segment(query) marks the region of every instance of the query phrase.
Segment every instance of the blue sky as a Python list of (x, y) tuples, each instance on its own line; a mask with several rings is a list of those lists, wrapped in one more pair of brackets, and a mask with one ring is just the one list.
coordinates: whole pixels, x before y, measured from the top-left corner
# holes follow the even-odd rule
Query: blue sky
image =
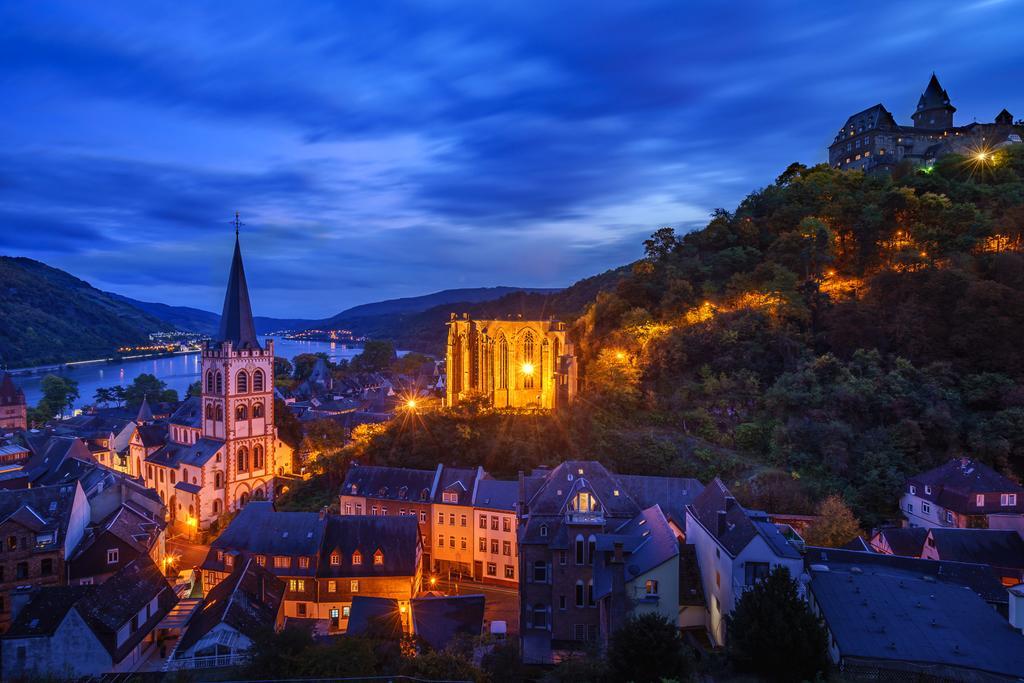
[(0, 12), (0, 254), (35, 257), (107, 289), (142, 299), (218, 310), (231, 254), (231, 215), (241, 210), (247, 269), (257, 315), (325, 317), (353, 304), (456, 287), (502, 285), (561, 286), (639, 257), (642, 239), (660, 226), (698, 227), (716, 206), (733, 207), (747, 192), (771, 182), (791, 161), (823, 162), (826, 146), (847, 115), (881, 101), (905, 123), (933, 69), (959, 109), (956, 121), (991, 120), (1002, 107), (1024, 117), (1022, 3), (1014, 0), (946, 3), (694, 2), (502, 2), (176, 2), (3, 3)]

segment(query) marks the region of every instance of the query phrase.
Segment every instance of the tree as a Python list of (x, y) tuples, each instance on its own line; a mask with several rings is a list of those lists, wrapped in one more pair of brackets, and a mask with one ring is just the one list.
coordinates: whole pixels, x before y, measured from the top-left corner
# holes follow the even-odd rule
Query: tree
[(134, 408), (140, 406), (144, 398), (151, 402), (178, 402), (177, 390), (167, 389), (166, 384), (163, 380), (158, 379), (154, 374), (142, 373), (133, 380), (132, 384), (127, 387), (124, 392), (126, 403), (129, 408)]
[(830, 664), (828, 649), (827, 633), (821, 620), (811, 612), (806, 602), (799, 596), (797, 581), (791, 577), (788, 568), (778, 565), (766, 577), (742, 594), (733, 612), (726, 616), (728, 638), (727, 653), (734, 666), (740, 671), (756, 674), (772, 681), (781, 682), (814, 680), (820, 674), (828, 671)]
[(412, 375), (418, 373), (421, 368), (427, 363), (432, 363), (433, 359), (426, 355), (414, 352), (410, 352), (404, 356), (396, 359), (392, 364), (390, 369), (395, 373)]
[(189, 385), (187, 389), (187, 396), (192, 397), (196, 397), (201, 396), (202, 392), (202, 384), (201, 380), (197, 380)]
[(303, 433), (303, 429), (302, 424), (298, 417), (290, 410), (285, 402), (279, 398), (274, 398), (274, 411), (275, 425), (278, 431), (279, 438), (295, 450), (298, 450), (301, 444)]
[(840, 495), (834, 494), (824, 499), (816, 509), (817, 519), (812, 522), (804, 533), (804, 539), (809, 545), (829, 547), (840, 547), (862, 534), (860, 523)]
[(658, 613), (646, 613), (640, 616), (632, 617), (620, 628), (612, 634), (607, 654), (608, 664), (612, 680), (639, 683), (657, 683), (665, 678), (682, 680), (689, 676), (692, 668), (689, 648), (682, 642), (677, 626)]
[(378, 372), (389, 368), (396, 358), (394, 347), (390, 341), (378, 340), (365, 341), (362, 353), (354, 357), (349, 365), (352, 370), (358, 372)]
[[(301, 382), (307, 379), (311, 376), (313, 369), (319, 360), (323, 360), (327, 365), (329, 370), (332, 366), (326, 353), (320, 352), (316, 353), (306, 353), (296, 355), (292, 360), (294, 367), (294, 378), (296, 382)], [(275, 362), (275, 379), (277, 376), (277, 366)]]
[(38, 404), (39, 413), (49, 419), (58, 415), (63, 416), (66, 410), (70, 410), (79, 396), (78, 381), (52, 374), (48, 374), (41, 380), (41, 387), (43, 395)]
[(275, 381), (280, 380), (291, 381), (294, 370), (294, 367), (288, 359), (281, 357), (274, 357), (274, 373)]
[(105, 407), (115, 401), (113, 392), (111, 388), (100, 387), (96, 389), (93, 397), (97, 404), (103, 405)]

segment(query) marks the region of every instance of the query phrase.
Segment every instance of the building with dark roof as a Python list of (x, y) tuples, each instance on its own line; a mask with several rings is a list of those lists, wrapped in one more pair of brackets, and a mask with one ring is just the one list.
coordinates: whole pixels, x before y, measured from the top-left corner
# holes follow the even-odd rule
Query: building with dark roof
[[(600, 638), (601, 619), (595, 594), (595, 566), (600, 552), (612, 551), (612, 547), (599, 551), (599, 538), (625, 528), (630, 528), (638, 549), (643, 535), (638, 518), (645, 509), (636, 499), (641, 498), (653, 505), (662, 497), (669, 508), (677, 508), (681, 501), (692, 502), (702, 490), (702, 485), (694, 479), (670, 478), (657, 484), (616, 475), (595, 461), (567, 461), (552, 469), (538, 468), (529, 476), (520, 476), (518, 511), (519, 522), (518, 535), (520, 579), (520, 623), (524, 660), (531, 662), (551, 662), (561, 652), (582, 649)], [(669, 523), (662, 509), (660, 515)], [(636, 527), (628, 527), (632, 520)]]
[(940, 84), (933, 73), (912, 115), (913, 126), (900, 125), (889, 111), (880, 103), (848, 117), (829, 147), (829, 163), (833, 168), (871, 172), (891, 170), (904, 159), (918, 165), (932, 163), (937, 159), (951, 153), (966, 155), (987, 154), (1003, 146), (1021, 143), (1024, 126), (1013, 121), (1013, 116), (1003, 108), (992, 123), (972, 123), (965, 126), (954, 126), (953, 116), (956, 111), (946, 91)]
[(201, 605), (192, 616), (169, 660), (169, 669), (196, 668), (197, 658), (218, 657), (234, 664), (247, 660), (253, 646), (261, 635), (280, 630), (284, 623), (284, 603), (285, 583), (250, 558), (235, 566), (235, 570), (206, 594)]
[(10, 374), (4, 371), (0, 377), (0, 433), (7, 433), (27, 429), (27, 404), (24, 393), (21, 388), (16, 386)]
[(799, 576), (803, 568), (801, 552), (802, 542), (791, 528), (774, 524), (768, 515), (759, 511), (749, 510), (740, 505), (720, 480), (715, 478), (687, 508), (686, 529), (686, 543), (694, 545), (702, 579), (703, 589), (707, 602), (707, 629), (714, 644), (723, 645), (726, 640), (725, 616), (732, 612), (740, 595), (777, 566), (787, 567), (792, 576)]
[(90, 519), (89, 505), (82, 487), (77, 482), (56, 486), (41, 486), (29, 489), (0, 490), (0, 593), (0, 633), (10, 624), (13, 592), (22, 586), (58, 586), (67, 583), (67, 564), (86, 532)]
[(870, 544), (873, 551), (880, 553), (908, 557), (921, 557), (925, 541), (928, 534), (928, 529), (923, 527), (887, 527), (879, 530), (872, 536)]
[(921, 558), (987, 564), (1005, 586), (1012, 586), (1024, 581), (1024, 541), (1018, 531), (985, 529), (955, 529), (933, 528), (928, 530)]
[(981, 462), (968, 458), (955, 458), (940, 466), (909, 478), (900, 501), (900, 507), (909, 526), (930, 528), (935, 527), (1015, 529), (1024, 530), (1024, 488)]
[(364, 595), (393, 598), (406, 604), (420, 590), (422, 551), (416, 519), (406, 516), (351, 516), (304, 512), (277, 512), (270, 502), (253, 501), (245, 507), (214, 542), (202, 566), (206, 585), (216, 585), (230, 574), (238, 564), (252, 559), (286, 583), (285, 616), (327, 621), (332, 629), (345, 629), (353, 595)]
[(914, 572), (874, 564), (862, 565), (824, 562), (811, 564), (807, 595), (811, 608), (823, 618), (829, 637), (829, 650), (832, 660), (848, 675), (876, 680), (896, 680), (896, 675), (921, 677), (913, 680), (974, 681), (1019, 681), (1024, 668), (1024, 637), (973, 591)]
[(101, 585), (44, 588), (24, 596), (26, 603), (18, 609), (13, 623), (2, 639), (2, 667), (5, 680), (42, 677), (51, 677), (67, 679), (133, 671), (155, 646), (155, 628), (177, 602), (177, 597), (159, 569), (148, 556), (142, 556), (119, 571)]

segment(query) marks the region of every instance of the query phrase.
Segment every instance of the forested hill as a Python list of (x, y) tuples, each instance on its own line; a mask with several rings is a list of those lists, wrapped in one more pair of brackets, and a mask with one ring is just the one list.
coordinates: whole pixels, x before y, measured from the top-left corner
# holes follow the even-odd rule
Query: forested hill
[(988, 156), (985, 161), (950, 156), (927, 168), (900, 167), (891, 178), (794, 164), (772, 185), (748, 196), (733, 212), (717, 211), (705, 229), (680, 237), (668, 229), (657, 232), (645, 243), (647, 256), (613, 292), (600, 297), (575, 327), (594, 405), (603, 395), (622, 414), (642, 414), (653, 425), (667, 426), (736, 452), (735, 462), (718, 462), (717, 468), (734, 474), (760, 472), (774, 484), (760, 487), (765, 496), (782, 480), (813, 499), (833, 490), (843, 493), (867, 521), (894, 514), (904, 476), (965, 453), (979, 458), (1018, 478), (1024, 473), (1024, 265), (1024, 146), (1017, 145)]
[[(832, 493), (841, 493), (867, 527), (895, 517), (904, 477), (964, 454), (976, 457), (1019, 479), (1024, 472), (1024, 276), (1024, 145), (990, 154), (984, 162), (951, 156), (928, 168), (901, 167), (888, 177), (793, 164), (771, 185), (746, 197), (734, 211), (717, 210), (706, 228), (682, 236), (663, 228), (646, 241), (646, 257), (626, 269), (610, 272), (584, 290), (597, 296), (571, 324), (585, 385), (573, 409), (549, 422), (537, 415), (525, 422), (438, 413), (426, 423), (431, 439), (416, 438), (416, 431), (394, 424), (350, 449), (359, 460), (414, 466), (457, 458), (462, 465), (481, 464), (505, 475), (567, 457), (596, 458), (623, 472), (725, 478), (748, 505), (770, 511), (813, 512), (815, 502)], [(513, 312), (514, 302), (504, 300), (469, 312), (478, 315)], [(547, 297), (544, 312), (570, 315), (574, 306), (558, 307)]]
[(118, 346), (145, 343), (150, 332), (174, 329), (170, 325), (64, 272), (28, 258), (0, 257), (0, 363), (13, 368), (109, 356)]

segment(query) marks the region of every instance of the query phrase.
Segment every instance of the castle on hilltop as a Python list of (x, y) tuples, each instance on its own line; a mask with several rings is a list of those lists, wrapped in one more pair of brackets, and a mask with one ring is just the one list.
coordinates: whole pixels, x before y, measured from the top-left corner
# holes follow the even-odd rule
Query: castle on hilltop
[(948, 94), (933, 74), (912, 115), (913, 126), (898, 125), (892, 114), (880, 103), (849, 117), (829, 147), (829, 164), (834, 168), (844, 170), (859, 170), (869, 172), (890, 171), (901, 161), (907, 160), (915, 164), (927, 165), (948, 154), (980, 155), (1010, 144), (1020, 144), (1024, 135), (1024, 124), (1019, 121), (1015, 123), (1012, 115), (1004, 108), (995, 118), (993, 123), (973, 123), (963, 126), (954, 126), (953, 118), (956, 108), (952, 105)]

